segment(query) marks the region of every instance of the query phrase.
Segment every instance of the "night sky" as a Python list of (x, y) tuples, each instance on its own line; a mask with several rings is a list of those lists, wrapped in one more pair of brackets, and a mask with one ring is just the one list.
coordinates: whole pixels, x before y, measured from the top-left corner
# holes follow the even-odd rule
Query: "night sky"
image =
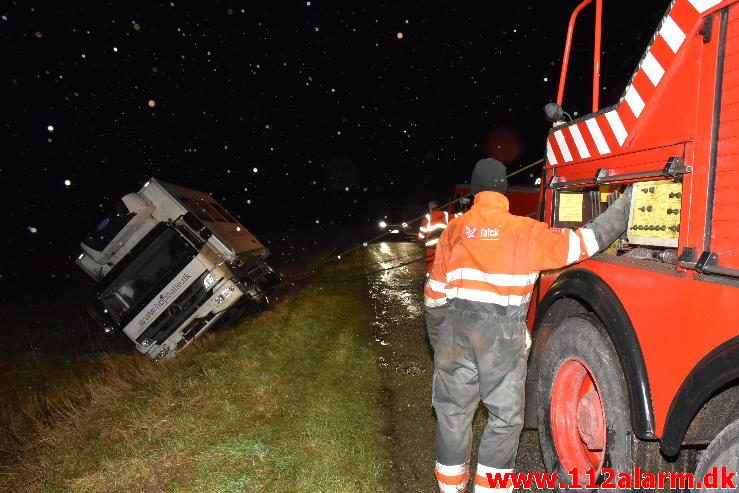
[[(467, 181), (474, 162), (493, 153), (513, 170), (542, 157), (548, 125), (540, 108), (556, 96), (567, 18), (578, 1), (462, 2), (335, 2), (315, 0), (299, 2), (3, 2), (0, 25), (4, 49), (2, 105), (3, 149), (0, 173), (7, 215), (2, 244), (5, 252), (0, 276), (13, 277), (18, 259), (31, 252), (39, 258), (63, 262), (76, 256), (75, 243), (102, 218), (114, 199), (137, 189), (151, 176), (210, 192), (261, 238), (280, 242), (288, 231), (373, 223), (383, 215), (405, 220), (429, 199), (447, 200), (455, 183)], [(617, 102), (669, 1), (605, 1), (602, 106)], [(585, 14), (573, 57), (564, 109), (581, 115), (589, 111), (592, 53), (592, 17)], [(520, 175), (518, 183), (533, 183), (537, 170)]]

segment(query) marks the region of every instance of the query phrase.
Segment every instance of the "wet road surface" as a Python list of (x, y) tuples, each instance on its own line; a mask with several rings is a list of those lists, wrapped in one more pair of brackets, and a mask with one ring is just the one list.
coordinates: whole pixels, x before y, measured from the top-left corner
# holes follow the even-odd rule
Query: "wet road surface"
[[(433, 371), (433, 357), (426, 333), (422, 306), (423, 300), (422, 286), (425, 280), (425, 270), (423, 261), (408, 263), (422, 256), (422, 250), (414, 243), (379, 243), (370, 245), (366, 250), (366, 272), (380, 271), (368, 277), (369, 296), (375, 342), (379, 363), (384, 372), (384, 385), (382, 398), (389, 414), (387, 426), (383, 431), (389, 440), (392, 454), (393, 483), (397, 492), (438, 492), (438, 486), (433, 475), (434, 463), (433, 449), (435, 422), (431, 400), (431, 383)], [(537, 434), (533, 431), (523, 431), (517, 461), (517, 471), (543, 471)], [(481, 404), (474, 419), (474, 443), (478, 444), (488, 413)], [(471, 463), (477, 463), (474, 455)]]

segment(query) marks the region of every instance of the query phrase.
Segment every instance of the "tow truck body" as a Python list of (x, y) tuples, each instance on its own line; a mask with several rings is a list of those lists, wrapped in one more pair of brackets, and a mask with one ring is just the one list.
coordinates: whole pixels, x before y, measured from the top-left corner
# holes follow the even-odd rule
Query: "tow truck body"
[[(542, 172), (541, 219), (554, 227), (578, 227), (604, 211), (626, 185), (634, 185), (628, 232), (607, 251), (567, 269), (542, 273), (528, 319), (534, 341), (528, 368), (526, 425), (539, 427), (547, 467), (597, 469), (617, 462), (613, 443), (621, 433), (632, 434), (642, 443), (658, 443), (663, 456), (676, 457), (684, 447), (710, 448), (719, 433), (737, 425), (739, 372), (739, 102), (739, 4), (734, 0), (674, 0), (668, 9), (619, 102), (608, 108), (598, 108), (602, 0), (596, 0), (593, 113), (574, 120), (555, 122), (546, 142), (546, 163)], [(572, 319), (586, 320), (617, 354), (613, 375), (622, 375), (628, 401), (628, 430), (609, 419), (612, 404), (597, 371), (596, 354), (571, 357), (555, 369), (554, 381), (544, 385), (546, 360), (557, 352), (548, 342), (563, 325), (579, 326)], [(591, 0), (580, 3), (570, 22), (557, 104), (561, 107), (575, 17)], [(580, 372), (581, 394), (571, 395), (560, 385), (568, 371)], [(639, 454), (623, 451), (635, 463)]]
[(115, 208), (81, 244), (83, 251), (75, 262), (96, 281), (95, 298), (88, 312), (109, 334), (121, 330), (135, 343), (138, 350), (154, 359), (174, 356), (236, 306), (258, 309), (267, 303), (265, 289), (278, 279), (275, 272), (266, 262), (269, 252), (249, 231), (208, 194), (151, 178), (138, 192), (125, 195)]
[[(510, 185), (505, 195), (509, 201), (509, 210), (512, 214), (522, 216), (533, 217), (537, 215), (539, 204), (539, 188), (534, 186)], [(452, 200), (447, 209), (451, 217), (466, 212), (472, 204), (472, 197), (470, 184), (457, 184), (454, 189)]]

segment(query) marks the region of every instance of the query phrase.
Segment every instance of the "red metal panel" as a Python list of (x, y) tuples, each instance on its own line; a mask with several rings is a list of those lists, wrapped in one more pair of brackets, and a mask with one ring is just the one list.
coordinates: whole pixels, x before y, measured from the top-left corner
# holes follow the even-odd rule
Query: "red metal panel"
[(637, 71), (637, 73), (633, 81), (633, 85), (636, 89), (644, 101), (647, 101), (651, 99), (655, 92), (655, 87), (649, 79), (643, 70)]
[(557, 163), (564, 163), (565, 161), (562, 153), (557, 142), (556, 141), (553, 134), (549, 136), (549, 143), (553, 151)]
[[(710, 250), (717, 254), (721, 266), (735, 269), (739, 269), (739, 189), (739, 104), (736, 100), (739, 87), (739, 18), (739, 9), (732, 7), (729, 14), (729, 21), (725, 54), (724, 77), (722, 84), (722, 100), (719, 131), (718, 156), (716, 167)], [(723, 99), (723, 95), (729, 96)]]
[(612, 153), (618, 151), (620, 148), (620, 146), (614, 135), (610, 125), (606, 118), (604, 114), (596, 116), (596, 121), (611, 152)]
[(506, 195), (509, 201), (509, 210), (512, 214), (522, 216), (535, 217), (538, 208), (539, 198), (539, 189), (534, 189), (526, 190), (510, 189)]
[(650, 49), (651, 54), (654, 56), (663, 68), (668, 68), (673, 59), (674, 59), (675, 55), (669, 47), (664, 39), (659, 35), (654, 41)]
[[(628, 104), (621, 104), (617, 110), (620, 117), (623, 125), (627, 131), (633, 128), (637, 120), (637, 118)], [(624, 147), (627, 143), (626, 141), (623, 143)]]
[(670, 12), (670, 16), (684, 31), (687, 29), (692, 28), (693, 24), (697, 21), (700, 16), (698, 12), (695, 9), (693, 5), (688, 2), (677, 1), (674, 5)]
[(739, 84), (732, 87), (725, 87), (722, 93), (722, 104), (728, 105), (735, 104), (739, 103)]
[[(736, 159), (735, 155), (739, 153), (739, 137), (734, 134), (730, 134), (730, 137), (723, 138), (720, 142), (720, 153), (719, 155), (722, 159), (723, 166), (729, 166), (731, 165), (729, 161), (733, 161)], [(737, 122), (731, 122), (733, 127), (737, 127)]]
[(587, 151), (592, 158), (597, 157), (599, 153), (595, 144), (590, 135), (589, 131), (585, 123), (582, 122), (577, 124), (577, 128), (581, 135), (585, 144)]
[[(629, 146), (634, 149), (648, 148), (671, 142), (695, 140), (695, 121), (698, 105), (699, 81), (704, 45), (700, 37), (691, 37), (682, 47), (680, 56), (663, 76), (661, 81), (632, 131)], [(713, 77), (705, 88), (712, 95), (714, 91), (715, 69), (713, 69)], [(712, 45), (714, 51), (716, 43)]]
[(657, 431), (661, 436), (667, 412), (675, 394), (686, 377), (699, 361), (715, 347), (736, 336), (736, 319), (733, 311), (726, 308), (737, 304), (737, 289), (695, 280), (690, 274), (683, 277), (648, 272), (641, 269), (597, 261), (589, 261), (579, 265), (596, 273), (610, 285), (631, 318), (639, 339), (649, 376)]
[(580, 156), (578, 152), (577, 148), (571, 133), (569, 129), (563, 129), (562, 134), (565, 140), (568, 149), (571, 155), (574, 160), (580, 160)]

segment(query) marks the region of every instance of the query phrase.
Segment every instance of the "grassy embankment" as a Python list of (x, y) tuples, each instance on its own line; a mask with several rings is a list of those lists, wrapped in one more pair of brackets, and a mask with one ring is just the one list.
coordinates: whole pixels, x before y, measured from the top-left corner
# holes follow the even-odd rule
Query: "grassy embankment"
[[(382, 490), (388, 461), (381, 430), (385, 414), (379, 404), (380, 373), (369, 340), (363, 281), (348, 283), (327, 283), (299, 288), (269, 312), (248, 319), (239, 326), (204, 339), (173, 360), (153, 364), (139, 355), (113, 355), (105, 359), (101, 374), (84, 384), (84, 393), (71, 389), (68, 402), (60, 404), (49, 423), (41, 424), (18, 452), (18, 457), (0, 476), (0, 489), (9, 491), (74, 492), (124, 491), (169, 492), (240, 492), (244, 491), (315, 492), (366, 492)], [(356, 275), (360, 260), (336, 271), (335, 275)]]

